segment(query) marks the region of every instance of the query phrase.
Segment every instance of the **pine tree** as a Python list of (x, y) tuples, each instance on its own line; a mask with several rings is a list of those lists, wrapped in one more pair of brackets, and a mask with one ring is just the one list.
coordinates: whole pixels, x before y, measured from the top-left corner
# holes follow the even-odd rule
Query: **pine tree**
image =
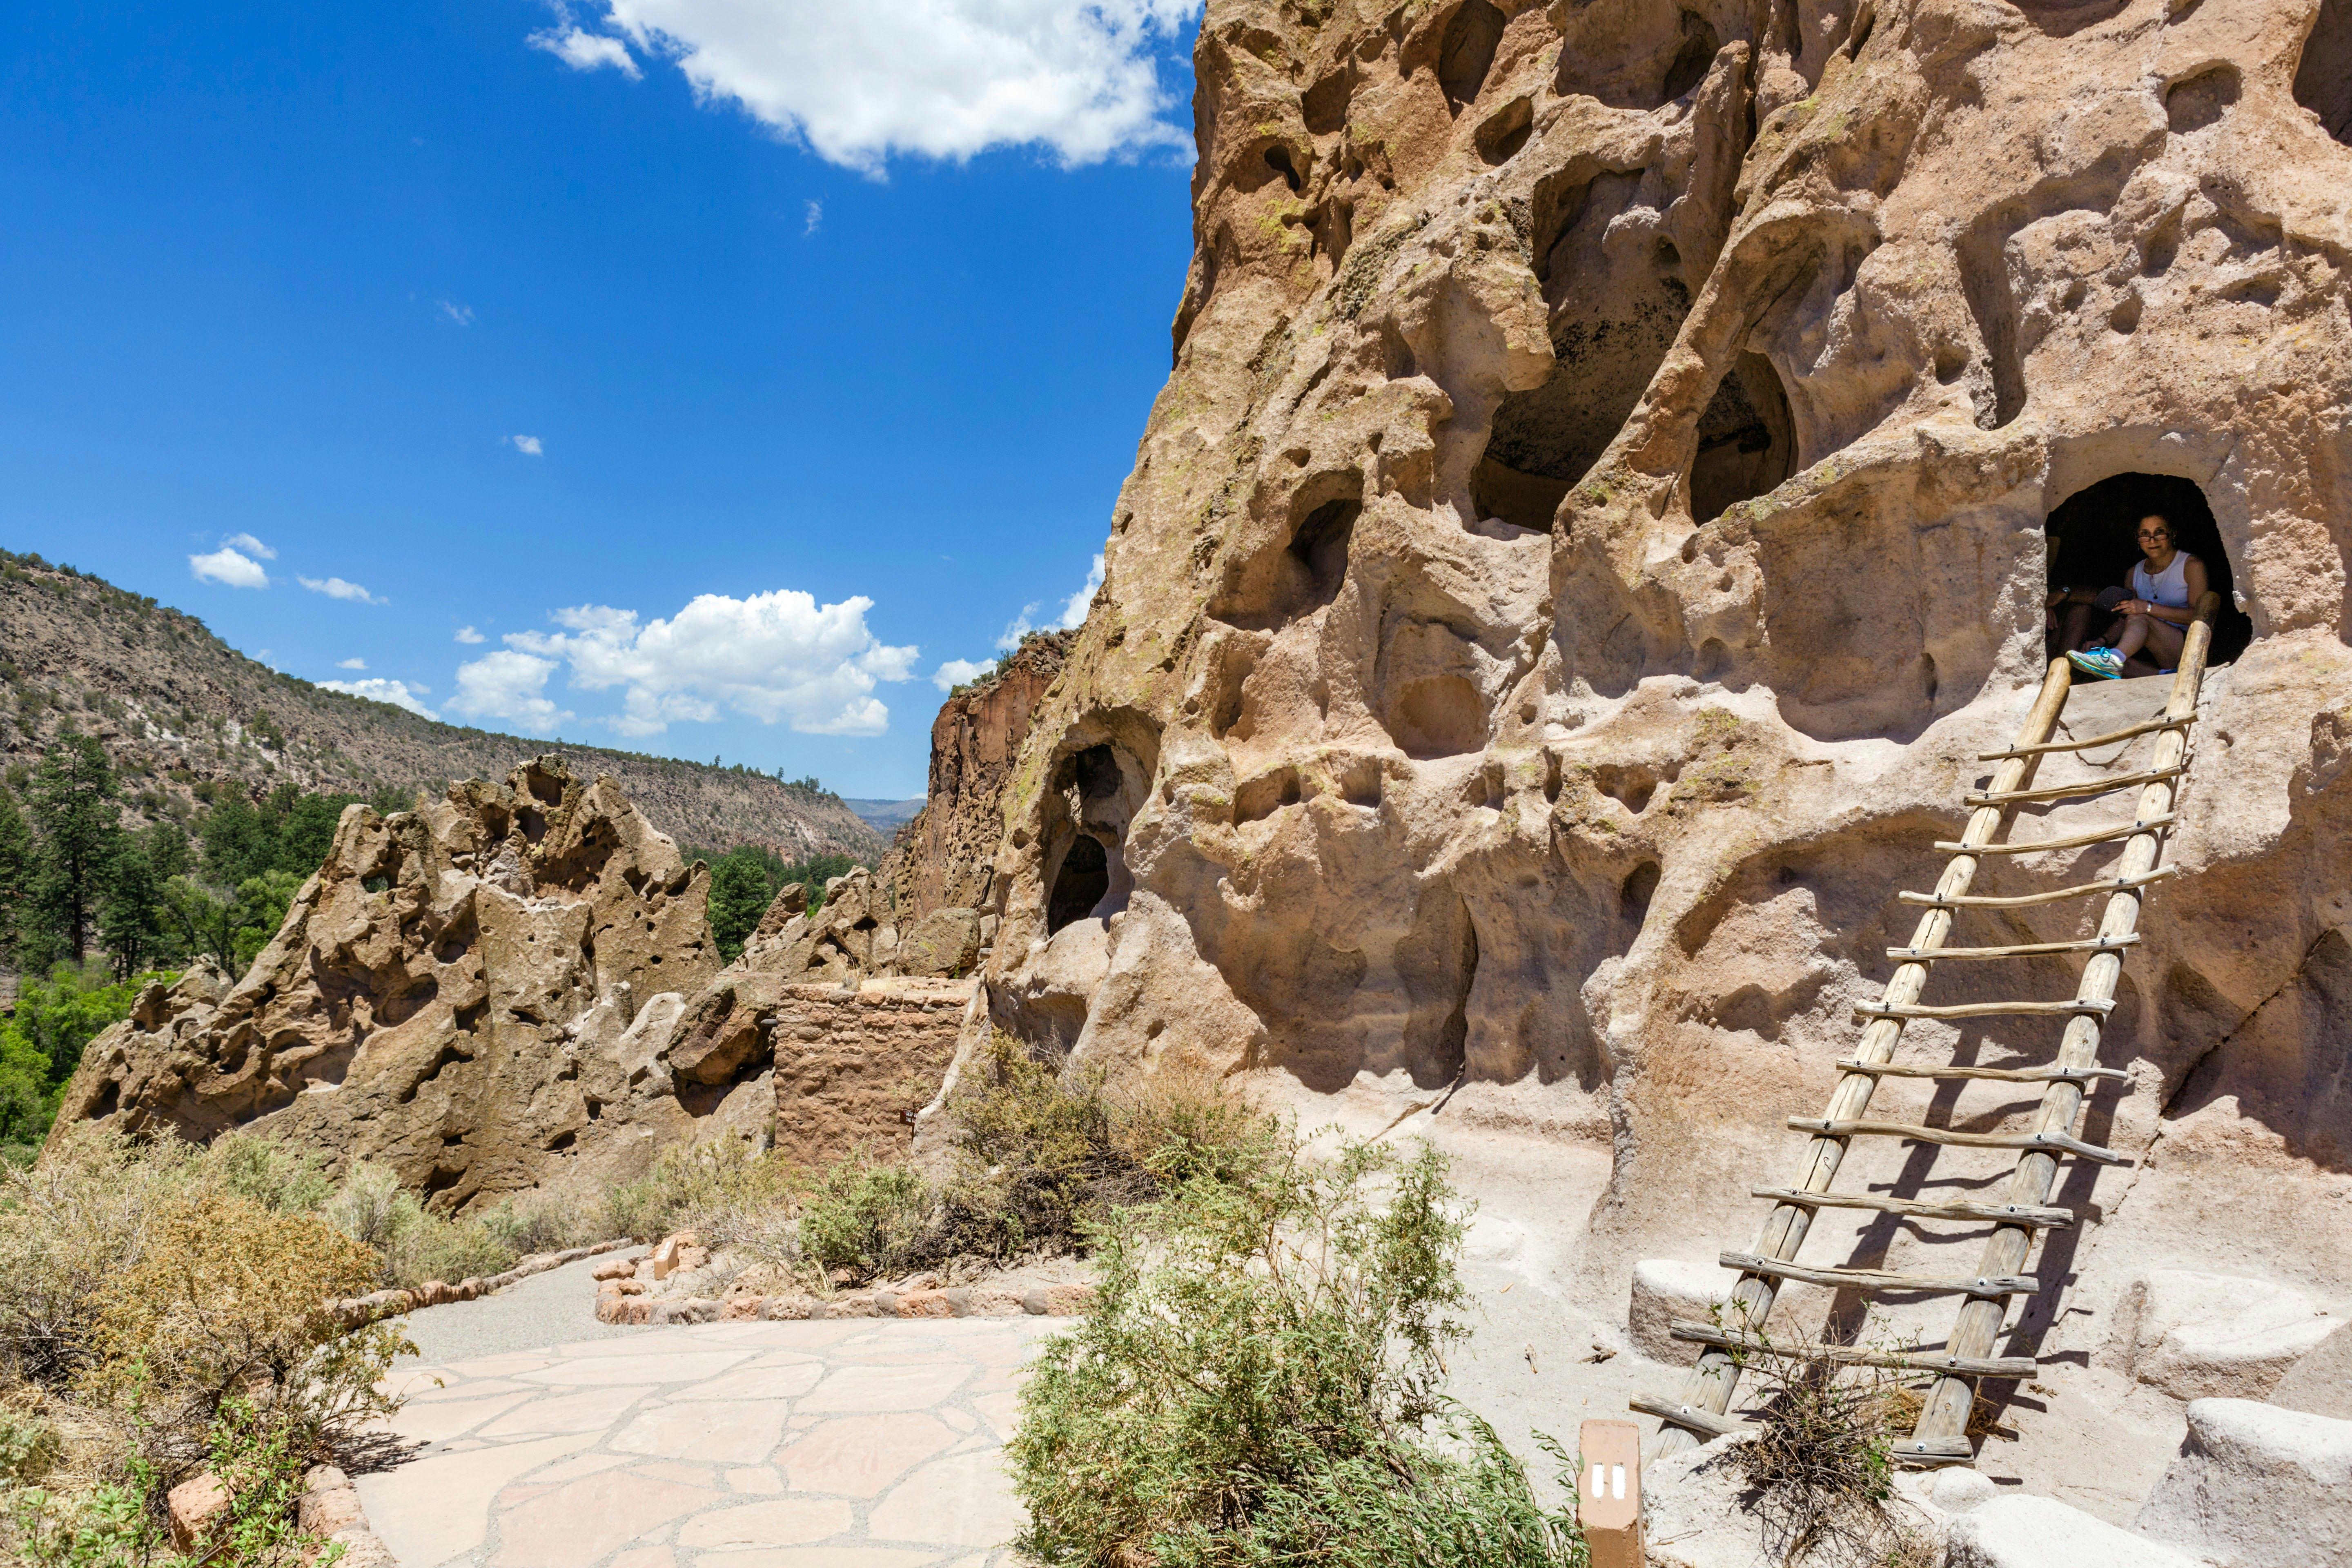
[(126, 979), (144, 969), (156, 968), (163, 959), (167, 935), (163, 892), (163, 878), (158, 876), (146, 845), (134, 840), (124, 842), (114, 858), (101, 906), (99, 929), (118, 979)]
[(712, 931), (724, 962), (731, 963), (740, 955), (748, 938), (758, 926), (773, 895), (767, 875), (755, 855), (738, 851), (720, 858), (711, 868), (708, 909)]
[(34, 903), (42, 931), (78, 963), (85, 961), (121, 837), (113, 775), (100, 742), (94, 737), (68, 733), (47, 751), (31, 788), (32, 815), (39, 840)]

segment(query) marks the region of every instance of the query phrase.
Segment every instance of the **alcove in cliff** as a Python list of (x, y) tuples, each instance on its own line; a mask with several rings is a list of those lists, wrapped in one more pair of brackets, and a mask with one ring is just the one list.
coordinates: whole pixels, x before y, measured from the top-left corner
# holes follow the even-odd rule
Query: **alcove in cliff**
[(2316, 115), (2331, 138), (2352, 146), (2352, 0), (2324, 0), (2305, 45), (2293, 85), (2295, 101)]
[[(2252, 621), (2235, 604), (2231, 564), (2207, 498), (2196, 482), (2177, 477), (2126, 471), (2075, 491), (2050, 513), (2046, 523), (2050, 588), (2126, 586), (2130, 567), (2141, 558), (2135, 538), (2139, 520), (2152, 513), (2162, 514), (2173, 527), (2176, 546), (2204, 563), (2210, 587), (2221, 595), (2222, 606), (2215, 624), (2209, 664), (2221, 665), (2235, 659), (2252, 639)], [(2110, 616), (2093, 616), (2092, 633), (2103, 632)]]

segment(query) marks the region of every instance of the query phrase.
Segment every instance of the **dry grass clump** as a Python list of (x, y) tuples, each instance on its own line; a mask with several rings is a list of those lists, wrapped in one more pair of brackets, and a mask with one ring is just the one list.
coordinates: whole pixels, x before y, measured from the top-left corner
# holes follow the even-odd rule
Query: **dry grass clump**
[(1760, 1331), (1754, 1331), (1763, 1346), (1733, 1353), (1763, 1392), (1754, 1437), (1736, 1446), (1731, 1458), (1755, 1496), (1767, 1547), (1788, 1564), (1818, 1564), (1829, 1568), (1928, 1568), (1941, 1561), (1941, 1551), (1923, 1527), (1902, 1517), (1906, 1508), (1894, 1489), (1893, 1444), (1909, 1429), (1920, 1399), (1906, 1384), (1918, 1374), (1900, 1370), (1851, 1365), (1822, 1354), (1777, 1352)]
[(35, 1563), (106, 1564), (164, 1561), (163, 1496), (201, 1467), (223, 1476), (236, 1494), (237, 1563), (273, 1561), (296, 1548), (290, 1501), (304, 1468), (351, 1443), (365, 1423), (394, 1407), (375, 1386), (406, 1341), (388, 1327), (347, 1331), (324, 1310), (326, 1300), (371, 1289), (381, 1267), (375, 1253), (297, 1205), (314, 1204), (327, 1188), (313, 1162), (248, 1140), (226, 1140), (205, 1151), (169, 1140), (143, 1145), (86, 1123), (67, 1129), (37, 1166), (0, 1175), (0, 1485), (6, 1485), (16, 1552)]
[(546, 1198), (530, 1205), (510, 1201), (480, 1215), (454, 1219), (427, 1211), (390, 1167), (372, 1162), (354, 1162), (341, 1183), (316, 1204), (321, 1218), (373, 1251), (379, 1260), (378, 1278), (364, 1289), (413, 1287), (431, 1280), (454, 1281), (500, 1273), (529, 1254), (562, 1249), (629, 1232), (625, 1226), (614, 1229), (602, 1208)]

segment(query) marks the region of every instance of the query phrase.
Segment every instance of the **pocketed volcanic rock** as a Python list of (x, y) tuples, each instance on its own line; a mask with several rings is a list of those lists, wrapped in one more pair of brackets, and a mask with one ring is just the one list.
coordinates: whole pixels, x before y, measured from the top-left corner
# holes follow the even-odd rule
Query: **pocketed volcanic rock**
[(2352, 1560), (2352, 1423), (2239, 1399), (2200, 1399), (2188, 1406), (2189, 1432), (2179, 1459), (2168, 1469), (2139, 1515), (2137, 1527), (2224, 1568), (2327, 1568)]

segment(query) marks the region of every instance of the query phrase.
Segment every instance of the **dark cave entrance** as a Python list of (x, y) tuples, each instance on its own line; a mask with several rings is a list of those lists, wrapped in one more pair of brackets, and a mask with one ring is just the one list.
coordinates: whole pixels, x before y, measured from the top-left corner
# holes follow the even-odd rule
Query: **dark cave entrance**
[[(2047, 521), (2049, 589), (2126, 586), (2129, 567), (2141, 557), (2135, 538), (2139, 520), (2152, 512), (2163, 514), (2173, 526), (2176, 546), (2204, 563), (2210, 586), (2222, 599), (2215, 622), (2208, 666), (2225, 665), (2242, 653), (2252, 638), (2252, 620), (2236, 605), (2231, 565), (2209, 502), (2194, 480), (2139, 472), (2126, 472), (2075, 491), (2050, 513)], [(2094, 611), (2090, 629), (2094, 635), (2104, 633), (2112, 617)], [(2050, 633), (2050, 656), (2059, 654), (2059, 632)]]
[(2352, 146), (2352, 0), (2324, 0), (2306, 42), (2292, 88), (2296, 102), (2316, 114), (2331, 138)]
[(1108, 859), (1099, 840), (1082, 832), (1073, 840), (1055, 876), (1047, 912), (1048, 935), (1087, 917), (1109, 890)]
[(1697, 446), (1690, 474), (1690, 503), (1693, 519), (1702, 523), (1717, 519), (1731, 506), (1775, 489), (1793, 471), (1795, 454), (1793, 423), (1782, 384), (1769, 360), (1752, 351), (1740, 353), (1699, 419)]

